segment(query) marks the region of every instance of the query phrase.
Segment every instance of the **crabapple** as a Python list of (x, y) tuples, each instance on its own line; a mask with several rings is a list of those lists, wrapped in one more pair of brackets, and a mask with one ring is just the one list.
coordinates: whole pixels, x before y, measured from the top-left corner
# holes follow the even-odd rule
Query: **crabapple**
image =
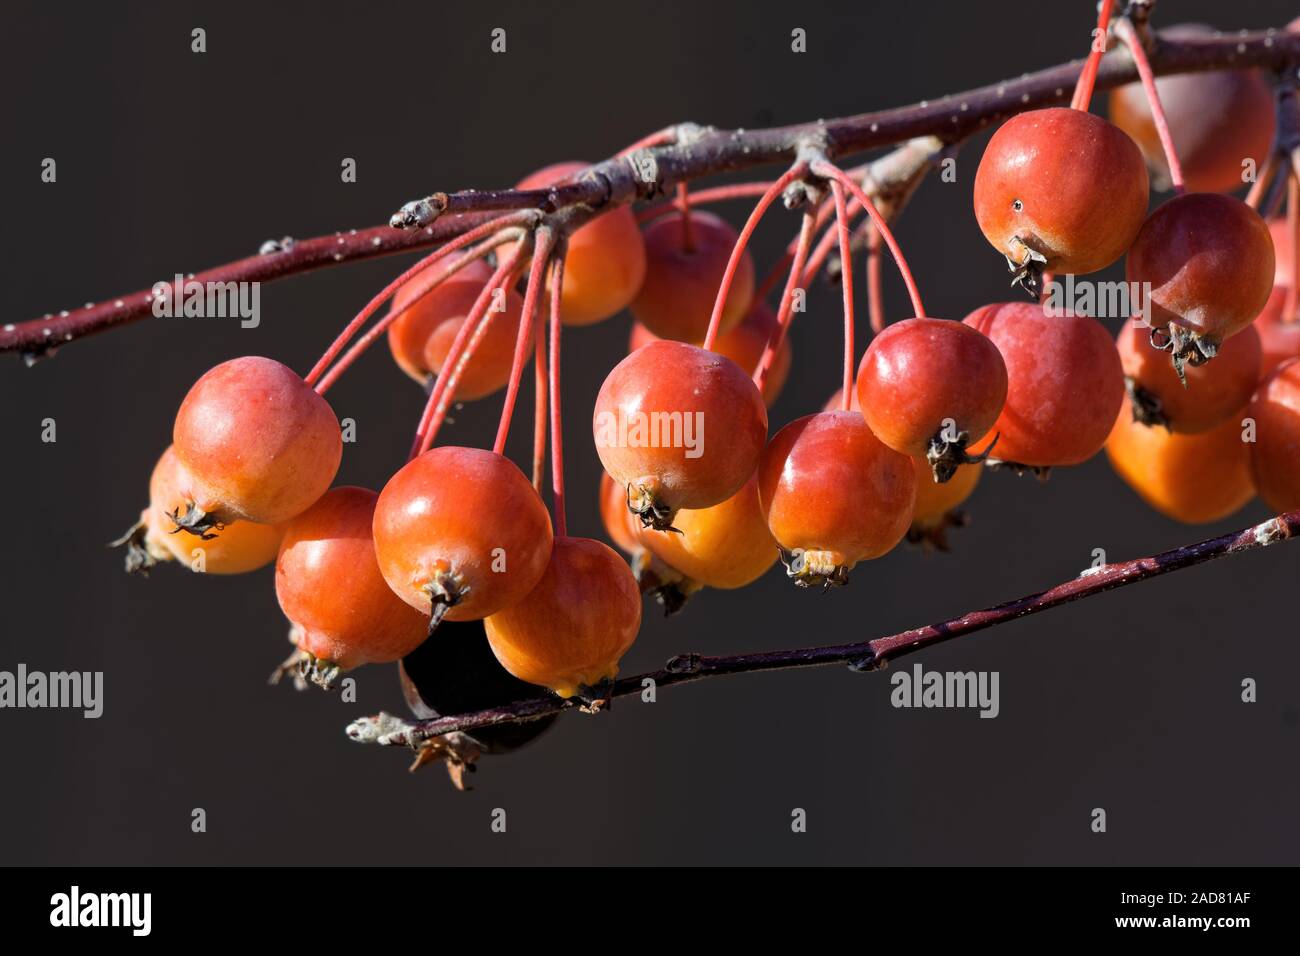
[(602, 472), (600, 487), (600, 511), (603, 525), (609, 538), (629, 557), (633, 573), (642, 592), (653, 594), (669, 616), (682, 609), (691, 595), (702, 588), (703, 584), (688, 578), (678, 570), (671, 567), (648, 549), (642, 538), (642, 526), (639, 518), (628, 509), (626, 489), (616, 485), (607, 473)]
[(220, 534), (211, 535), (200, 543), (195, 542), (192, 536), (173, 532), (179, 530), (171, 515), (185, 512), (188, 502), (194, 500), (190, 490), (191, 478), (170, 445), (157, 462), (150, 479), (150, 503), (146, 514), (150, 541), (162, 547), (169, 557), (192, 567), (195, 548), (202, 548), (203, 573), (220, 574), (235, 574), (253, 571), (270, 563), (276, 558), (285, 529), (283, 525), (269, 525), (248, 521), (240, 521), (225, 527)]
[(931, 318), (913, 318), (890, 325), (873, 339), (860, 364), (855, 392), (868, 425), (877, 437), (896, 452), (931, 461), (935, 482), (944, 482), (951, 478), (957, 466), (967, 460), (966, 447), (984, 437), (997, 420), (1007, 396), (1007, 367), (997, 346), (978, 330), (958, 322)]
[(1279, 513), (1300, 508), (1300, 359), (1291, 359), (1278, 366), (1260, 385), (1245, 412), (1245, 417), (1255, 420), (1255, 441), (1249, 444), (1251, 469), (1256, 489), (1269, 508)]
[(342, 457), (342, 441), (338, 420), (327, 402), (290, 369), (273, 359), (249, 356), (223, 362), (201, 376), (183, 400), (173, 426), (174, 451), (192, 479), (186, 511), (176, 513), (177, 524), (196, 535), (240, 519), (271, 525), (287, 521), (310, 507), (330, 487)]
[(916, 494), (915, 475), (911, 459), (889, 448), (874, 435), (859, 412), (833, 410), (800, 418), (781, 429), (764, 450), (758, 473), (760, 502), (771, 532), (782, 550), (789, 576), (800, 586), (847, 583), (848, 573), (857, 562), (881, 556), (893, 548), (906, 533), (911, 522)]
[[(644, 231), (647, 265), (644, 281), (630, 307), (633, 316), (657, 337), (698, 344), (705, 338), (718, 292), (739, 234), (728, 222), (708, 212), (693, 210), (689, 216), (689, 244), (684, 215), (677, 210), (652, 221)], [(723, 335), (740, 323), (752, 303), (755, 277), (752, 257), (746, 249), (741, 257), (726, 300), (719, 329)]]
[[(751, 373), (755, 371), (777, 324), (776, 314), (766, 303), (756, 299), (739, 324), (718, 336), (714, 345), (714, 351), (732, 360), (743, 370)], [(761, 390), (765, 404), (770, 408), (775, 401), (788, 377), (792, 361), (792, 349), (789, 336), (784, 336)], [(660, 338), (640, 323), (635, 322), (629, 340), (629, 353)], [(701, 344), (702, 339), (691, 344)]]
[(1300, 322), (1294, 317), (1288, 317), (1285, 313), (1290, 288), (1280, 284), (1275, 286), (1264, 309), (1254, 321), (1253, 325), (1261, 340), (1262, 358), (1260, 373), (1261, 380), (1283, 362), (1300, 356)]
[(761, 395), (749, 376), (728, 358), (693, 345), (660, 339), (628, 355), (608, 374), (597, 396), (593, 418), (593, 430), (597, 451), (605, 469), (618, 484), (627, 490), (629, 507), (648, 525), (660, 530), (668, 529), (678, 508), (702, 509), (722, 502), (740, 490), (755, 469), (767, 434), (767, 414)]
[(926, 458), (912, 457), (916, 480), (916, 498), (911, 526), (907, 533), (908, 541), (928, 545), (940, 551), (948, 551), (946, 532), (949, 527), (965, 524), (964, 515), (955, 510), (972, 495), (983, 471), (979, 464), (961, 464), (956, 467), (949, 481), (941, 483), (934, 480), (932, 467)]
[(985, 334), (998, 347), (1006, 364), (1008, 380), (1007, 400), (992, 430), (997, 436), (997, 460), (1035, 468), (1076, 464), (1086, 460), (1102, 448), (1124, 399), (1124, 376), (1117, 351), (1108, 331), (1094, 318), (1078, 315), (1048, 316), (1040, 303), (1019, 302), (988, 305), (974, 311), (962, 321)]
[[(1228, 70), (1161, 76), (1155, 83), (1188, 190), (1230, 193), (1243, 187), (1244, 160), (1251, 159), (1261, 168), (1270, 151), (1275, 127), (1274, 96), (1267, 81), (1258, 70)], [(1146, 93), (1141, 84), (1132, 83), (1111, 91), (1109, 103), (1110, 120), (1136, 142), (1164, 188), (1169, 188), (1169, 172)], [(1163, 29), (1160, 36), (1173, 38), (1204, 37), (1215, 33), (1212, 28), (1196, 24), (1182, 24)]]
[(276, 564), (276, 594), (283, 611), (293, 626), (292, 640), (307, 660), (315, 682), (327, 688), (338, 673), (367, 663), (383, 663), (398, 660), (426, 640), (428, 617), (398, 598), (381, 575), (371, 530), (378, 495), (367, 489), (345, 485), (332, 489), (287, 526)]
[(1216, 193), (1188, 193), (1169, 200), (1151, 214), (1131, 246), (1126, 263), (1126, 280), (1149, 290), (1150, 325), (1168, 330), (1177, 368), (1213, 357), (1224, 341), (1251, 323), (1263, 310), (1273, 286), (1275, 263), (1273, 245), (1266, 223), (1253, 209), (1234, 197)]
[[(388, 342), (395, 360), (407, 374), (421, 384), (427, 384), (429, 377), (440, 373), (451, 346), (493, 271), (482, 259), (477, 259), (446, 279), (417, 301), (415, 280), (404, 286), (394, 295), (392, 310), (396, 313), (408, 308), (388, 329)], [(513, 288), (502, 292), (502, 311), (488, 310), (486, 330), (460, 375), (455, 397), (467, 401), (484, 397), (505, 386), (510, 377), (523, 302)]]
[(768, 526), (759, 498), (757, 479), (755, 475), (736, 493), (721, 503), (702, 509), (681, 509), (674, 520), (676, 531), (641, 530), (639, 535), (642, 545), (669, 567), (695, 582), (712, 588), (735, 589), (750, 584), (768, 570), (778, 558), (778, 547)]
[(1031, 272), (1090, 273), (1115, 262), (1131, 244), (1146, 216), (1149, 186), (1147, 170), (1138, 146), (1119, 128), (1090, 113), (1076, 109), (1050, 108), (1022, 113), (1006, 121), (992, 137), (978, 166), (974, 184), (974, 210), (985, 237), (1019, 271), (1018, 279)]
[(1260, 378), (1262, 349), (1259, 335), (1253, 327), (1248, 327), (1224, 342), (1215, 360), (1185, 368), (1185, 384), (1164, 353), (1150, 342), (1150, 328), (1130, 318), (1118, 333), (1117, 346), (1132, 402), (1133, 416), (1145, 425), (1162, 425), (1172, 431), (1190, 434), (1209, 430), (1236, 413), (1248, 402)]
[[(646, 253), (643, 238), (630, 207), (619, 206), (584, 224), (569, 236), (563, 276), (561, 315), (566, 325), (589, 325), (609, 318), (629, 305), (640, 288), (646, 272)], [(528, 176), (518, 184), (518, 189), (539, 189), (558, 184), (588, 167), (582, 162), (566, 162), (548, 166)]]
[[(442, 622), (436, 639), (423, 642), (403, 658), (399, 665), (399, 677), (404, 700), (415, 717), (424, 720), (476, 711), (506, 704), (533, 695), (535, 689), (503, 669), (490, 648), (482, 621)], [(483, 727), (461, 732), (486, 753), (501, 754), (516, 750), (536, 739), (554, 724), (559, 714), (551, 714), (534, 720)]]
[(1189, 435), (1148, 427), (1133, 419), (1126, 409), (1121, 409), (1106, 445), (1106, 452), (1116, 473), (1153, 508), (1168, 517), (1187, 523), (1208, 523), (1235, 513), (1255, 496), (1250, 472), (1248, 444), (1242, 441), (1241, 414), (1236, 414), (1209, 430)]
[(522, 602), (484, 618), (489, 643), (500, 664), (518, 679), (548, 687), (563, 698), (594, 691), (617, 674), (619, 660), (635, 640), (641, 621), (641, 600), (637, 582), (625, 561), (605, 544), (586, 538), (557, 537), (544, 574)]
[(529, 481), (512, 461), (491, 451), (442, 445), (413, 458), (391, 478), (380, 493), (374, 516), (374, 539), (380, 570), (394, 592), (412, 607), (431, 613), (430, 630), (442, 620), (476, 620), (516, 604), (538, 583), (551, 556), (552, 528), (547, 509)]

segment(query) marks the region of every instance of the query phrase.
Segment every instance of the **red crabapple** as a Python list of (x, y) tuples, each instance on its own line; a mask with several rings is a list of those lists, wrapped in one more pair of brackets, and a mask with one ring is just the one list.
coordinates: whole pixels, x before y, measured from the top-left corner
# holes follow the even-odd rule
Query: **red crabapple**
[(1249, 444), (1251, 468), (1255, 486), (1260, 496), (1273, 511), (1279, 513), (1300, 508), (1300, 359), (1292, 359), (1279, 366), (1261, 383), (1245, 413), (1246, 418), (1253, 419), (1256, 431), (1254, 442)]
[(1134, 420), (1127, 409), (1121, 409), (1106, 445), (1107, 454), (1116, 473), (1153, 508), (1168, 517), (1190, 524), (1211, 522), (1236, 512), (1253, 498), (1255, 494), (1250, 472), (1248, 446), (1242, 439), (1241, 411), (1207, 431), (1189, 435), (1173, 433), (1161, 428), (1150, 428)]
[(988, 305), (972, 312), (963, 322), (984, 333), (999, 348), (1007, 367), (1008, 387), (1006, 403), (992, 430), (997, 436), (997, 459), (1002, 462), (1037, 469), (1081, 463), (1102, 449), (1125, 395), (1123, 370), (1113, 341), (1102, 323), (1088, 316), (1048, 316), (1039, 303), (1018, 302)]
[(1224, 342), (1215, 361), (1185, 368), (1183, 382), (1165, 353), (1150, 343), (1150, 327), (1130, 318), (1120, 330), (1117, 345), (1131, 400), (1133, 416), (1144, 425), (1161, 425), (1172, 431), (1188, 434), (1208, 431), (1236, 413), (1248, 402), (1260, 378), (1262, 349), (1259, 334), (1250, 326)]
[(338, 420), (327, 402), (290, 369), (272, 359), (250, 356), (223, 362), (201, 376), (184, 399), (176, 417), (173, 434), (175, 452), (192, 479), (186, 511), (175, 514), (176, 523), (193, 534), (206, 535), (213, 529), (240, 519), (268, 525), (282, 523), (305, 511), (328, 489), (338, 469), (343, 449)]
[(1260, 376), (1261, 380), (1283, 362), (1300, 356), (1300, 322), (1284, 313), (1290, 291), (1284, 284), (1275, 286), (1264, 309), (1253, 323), (1261, 341), (1262, 357)]
[(614, 480), (627, 491), (629, 508), (647, 525), (663, 531), (671, 526), (674, 514), (681, 508), (707, 508), (736, 494), (753, 473), (766, 438), (767, 416), (763, 400), (752, 380), (730, 359), (699, 347), (668, 340), (658, 340), (628, 355), (608, 374), (597, 397), (593, 418), (593, 432), (600, 461)]
[(380, 573), (371, 529), (378, 495), (368, 489), (346, 486), (332, 489), (288, 525), (276, 564), (276, 594), (282, 609), (293, 626), (292, 638), (315, 682), (328, 689), (337, 673), (368, 663), (384, 663), (399, 660), (425, 640), (429, 618), (396, 596)]
[(1148, 206), (1148, 176), (1140, 150), (1124, 132), (1098, 116), (1076, 109), (1050, 108), (1022, 113), (1006, 121), (991, 139), (980, 162), (974, 182), (974, 209), (981, 229), (993, 247), (1006, 256), (1021, 283), (1033, 290), (1043, 271), (1080, 274), (1101, 270), (1124, 254), (1141, 227)]
[(800, 586), (844, 584), (856, 563), (886, 554), (904, 537), (911, 522), (916, 493), (914, 468), (909, 458), (889, 448), (874, 435), (859, 412), (821, 412), (796, 420), (779, 431), (764, 450), (758, 474), (760, 500), (771, 532), (781, 548), (789, 576)]
[(641, 620), (641, 598), (637, 583), (625, 561), (605, 544), (586, 538), (557, 537), (545, 573), (521, 602), (487, 617), (484, 622), (490, 646), (503, 667), (518, 679), (548, 687), (563, 698), (600, 692), (601, 685), (616, 676), (620, 659), (636, 639)]
[[(609, 318), (629, 305), (638, 292), (646, 273), (646, 258), (644, 242), (631, 208), (619, 206), (586, 223), (569, 236), (563, 278), (561, 311), (563, 322), (569, 325), (589, 325)], [(528, 176), (517, 185), (521, 189), (539, 189), (558, 184), (588, 167), (582, 162), (565, 162), (546, 167)]]
[(442, 620), (475, 620), (517, 604), (537, 584), (551, 555), (552, 529), (549, 514), (531, 483), (510, 459), (483, 449), (443, 446), (430, 449), (406, 464), (389, 480), (380, 494), (374, 517), (374, 539), (380, 570), (394, 592), (412, 607), (430, 614), (431, 629)]
[(997, 346), (978, 330), (958, 322), (929, 318), (912, 318), (889, 326), (872, 340), (859, 366), (856, 391), (865, 419), (875, 435), (896, 452), (930, 461), (936, 483), (950, 479), (959, 464), (969, 461), (964, 449), (985, 436), (997, 420), (1007, 396), (1007, 368)]
[[(647, 265), (644, 281), (630, 308), (634, 317), (657, 337), (698, 344), (705, 338), (717, 295), (734, 247), (739, 237), (737, 231), (726, 221), (708, 212), (692, 210), (689, 220), (690, 245), (687, 245), (683, 213), (675, 211), (652, 221), (644, 231)], [(755, 277), (753, 259), (746, 249), (734, 275), (720, 324), (720, 334), (724, 334), (741, 322), (752, 302)]]
[(1181, 371), (1184, 361), (1194, 364), (1213, 358), (1224, 341), (1251, 323), (1262, 312), (1273, 286), (1275, 263), (1272, 241), (1266, 223), (1254, 210), (1236, 198), (1216, 193), (1187, 193), (1167, 201), (1151, 214), (1129, 250), (1125, 274), (1130, 283), (1150, 284), (1150, 325), (1167, 332), (1174, 355), (1175, 367)]

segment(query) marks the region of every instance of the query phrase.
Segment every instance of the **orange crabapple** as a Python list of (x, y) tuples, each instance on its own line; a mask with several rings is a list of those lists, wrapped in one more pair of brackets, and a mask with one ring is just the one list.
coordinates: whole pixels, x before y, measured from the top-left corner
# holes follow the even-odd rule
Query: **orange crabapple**
[(1300, 508), (1300, 359), (1290, 359), (1277, 367), (1259, 386), (1244, 415), (1253, 421), (1256, 429), (1253, 442), (1249, 443), (1251, 470), (1256, 489), (1269, 508), (1278, 513)]
[[(606, 319), (621, 311), (631, 303), (641, 286), (646, 273), (646, 252), (643, 238), (632, 211), (626, 206), (620, 206), (599, 215), (576, 230), (568, 237), (562, 288), (562, 321), (568, 325), (589, 325)], [(518, 183), (518, 189), (540, 189), (559, 184), (587, 168), (587, 163), (565, 162), (548, 166), (533, 173)]]

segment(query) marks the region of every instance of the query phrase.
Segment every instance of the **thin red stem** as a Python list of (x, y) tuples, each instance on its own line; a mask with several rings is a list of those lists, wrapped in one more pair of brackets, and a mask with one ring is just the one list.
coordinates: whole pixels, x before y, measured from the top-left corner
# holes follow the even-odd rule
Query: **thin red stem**
[(677, 130), (675, 126), (665, 128), (645, 136), (620, 150), (615, 156), (622, 158), (643, 149), (649, 149), (673, 144), (677, 137)]
[(1147, 97), (1152, 115), (1152, 120), (1164, 152), (1172, 186), (1176, 194), (1182, 195), (1186, 190), (1182, 169), (1159, 95), (1154, 74), (1141, 39), (1129, 20), (1120, 20), (1116, 27), (1117, 32), (1128, 47)]
[[(769, 181), (735, 184), (690, 191), (689, 205), (696, 206), (738, 199), (759, 197), (771, 186)], [(682, 203), (679, 196), (670, 201), (647, 207), (637, 211), (636, 217), (638, 224), (644, 224), (668, 214), (673, 211), (682, 209)]]
[(790, 169), (770, 185), (751, 213), (737, 240), (723, 277), (703, 345), (708, 350), (714, 349), (725, 307), (734, 277), (749, 240), (765, 212), (790, 184), (807, 173), (807, 163), (798, 160)]
[(567, 536), (563, 443), (561, 382), (561, 307), (564, 255), (562, 251), (555, 258), (551, 271), (549, 362), (552, 464), (552, 490), (554, 521), (554, 532), (557, 537)]
[(1300, 321), (1300, 317), (1297, 313), (1297, 289), (1300, 285), (1300, 171), (1290, 169), (1287, 187), (1287, 232), (1291, 242), (1291, 282), (1287, 288), (1281, 321), (1290, 322)]
[(1102, 0), (1096, 29), (1093, 34), (1093, 40), (1088, 57), (1078, 79), (1070, 108), (1088, 112), (1095, 85), (1101, 59), (1106, 49), (1107, 33), (1112, 13), (1113, 0)]
[(501, 261), (491, 279), (483, 288), (453, 341), (426, 403), (408, 457), (414, 458), (432, 446), (452, 401), (462, 371), (485, 333), (490, 317), (489, 309), (496, 289), (508, 289), (513, 282), (523, 249), (529, 238), (525, 233)]
[(530, 221), (534, 215), (531, 211), (522, 211), (496, 218), (467, 231), (420, 260), (393, 280), (356, 315), (336, 338), (305, 378), (307, 385), (314, 385), (371, 316), (404, 284), (430, 266), (454, 252), (503, 229)]
[(830, 183), (836, 210), (836, 225), (842, 262), (841, 281), (843, 300), (844, 343), (843, 386), (841, 401), (841, 411), (850, 411), (855, 368), (855, 354), (854, 341), (855, 323), (853, 285), (853, 274), (851, 258), (851, 239), (848, 210), (843, 185), (833, 179)]
[(893, 255), (907, 289), (916, 317), (922, 317), (926, 315), (920, 295), (909, 266), (888, 224), (864, 190), (843, 170), (828, 162), (823, 161), (814, 164), (812, 171), (815, 175), (822, 176), (839, 182), (848, 189), (865, 209)]
[(524, 368), (533, 344), (533, 324), (546, 267), (555, 242), (554, 232), (549, 228), (544, 226), (537, 231), (513, 361), (494, 447), (496, 454), (503, 454), (508, 436)]
[[(804, 271), (803, 284), (805, 288), (811, 285), (825, 264), (838, 242), (838, 233), (839, 225), (838, 221), (831, 224), (825, 231), (811, 253)], [(848, 212), (850, 223), (862, 208), (855, 198), (849, 203)], [(829, 209), (835, 210), (834, 203), (829, 203)]]
[(393, 309), (368, 330), (329, 370), (318, 382), (316, 389), (322, 396), (331, 388), (342, 374), (349, 367), (376, 341), (385, 334), (389, 327), (407, 313), (418, 306), (421, 301), (436, 288), (472, 262), (482, 258), (493, 249), (519, 237), (515, 230), (506, 229), (490, 237), (440, 269), (430, 268), (409, 282), (413, 296), (400, 310)]
[(1246, 196), (1245, 203), (1258, 212), (1260, 205), (1277, 170), (1278, 164), (1278, 153), (1274, 150), (1267, 155), (1263, 166), (1258, 172), (1256, 178)]
[(547, 446), (548, 412), (548, 398), (545, 345), (545, 325), (539, 322), (535, 324), (535, 340), (534, 355), (535, 377), (534, 435), (532, 467), (532, 482), (539, 495), (543, 492)]
[(883, 297), (881, 267), (881, 251), (882, 241), (879, 231), (871, 225), (868, 230), (867, 245), (867, 260), (866, 267), (868, 308), (870, 325), (874, 333), (880, 333), (886, 327), (886, 320)]
[(814, 210), (804, 212), (799, 235), (795, 242), (792, 263), (778, 310), (776, 325), (760, 358), (757, 368), (753, 374), (753, 380), (761, 392), (783, 342), (793, 315), (792, 305), (795, 290), (801, 287), (802, 278), (816, 228), (818, 216)]

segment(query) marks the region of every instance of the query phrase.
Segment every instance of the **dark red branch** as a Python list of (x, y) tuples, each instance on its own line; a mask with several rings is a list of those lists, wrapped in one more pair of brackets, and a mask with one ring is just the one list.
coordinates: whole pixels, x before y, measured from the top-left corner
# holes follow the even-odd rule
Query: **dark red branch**
[[(608, 696), (612, 698), (641, 694), (650, 679), (657, 689), (727, 675), (841, 664), (868, 671), (917, 650), (1078, 600), (1225, 556), (1256, 550), (1300, 534), (1300, 509), (1248, 528), (1151, 556), (1099, 567), (1045, 591), (938, 623), (862, 642), (726, 656), (681, 655), (670, 660), (662, 670), (617, 680)], [(573, 707), (574, 703), (539, 691), (538, 695), (491, 709), (416, 722), (383, 734), (373, 732), (381, 718), (367, 718), (350, 725), (347, 732), (353, 739), (411, 746), (443, 734), (538, 718)]]
[[(200, 282), (267, 281), (317, 268), (437, 245), (482, 222), (490, 212), (535, 206), (547, 212), (580, 207), (590, 209), (666, 194), (674, 185), (717, 173), (777, 164), (789, 165), (803, 148), (817, 146), (831, 159), (925, 135), (938, 135), (948, 142), (957, 142), (984, 126), (1021, 111), (1069, 102), (1083, 63), (1075, 61), (1016, 79), (910, 106), (832, 120), (763, 130), (716, 130), (684, 125), (649, 142), (664, 143), (598, 163), (581, 180), (546, 190), (439, 193), (403, 208), (394, 222), (433, 222), (410, 231), (381, 227), (303, 240), (284, 251), (260, 255), (211, 269), (193, 277)], [(1149, 57), (1155, 75), (1233, 68), (1266, 67), (1280, 70), (1300, 59), (1300, 34), (1274, 31), (1169, 40), (1156, 36)], [(17, 351), (37, 355), (50, 347), (152, 314), (148, 289), (49, 317), (7, 326), (0, 330), (0, 351)], [(1138, 79), (1132, 60), (1124, 49), (1107, 53), (1097, 75), (1096, 89), (1106, 89)], [(655, 176), (642, 178), (638, 158), (653, 157)]]

